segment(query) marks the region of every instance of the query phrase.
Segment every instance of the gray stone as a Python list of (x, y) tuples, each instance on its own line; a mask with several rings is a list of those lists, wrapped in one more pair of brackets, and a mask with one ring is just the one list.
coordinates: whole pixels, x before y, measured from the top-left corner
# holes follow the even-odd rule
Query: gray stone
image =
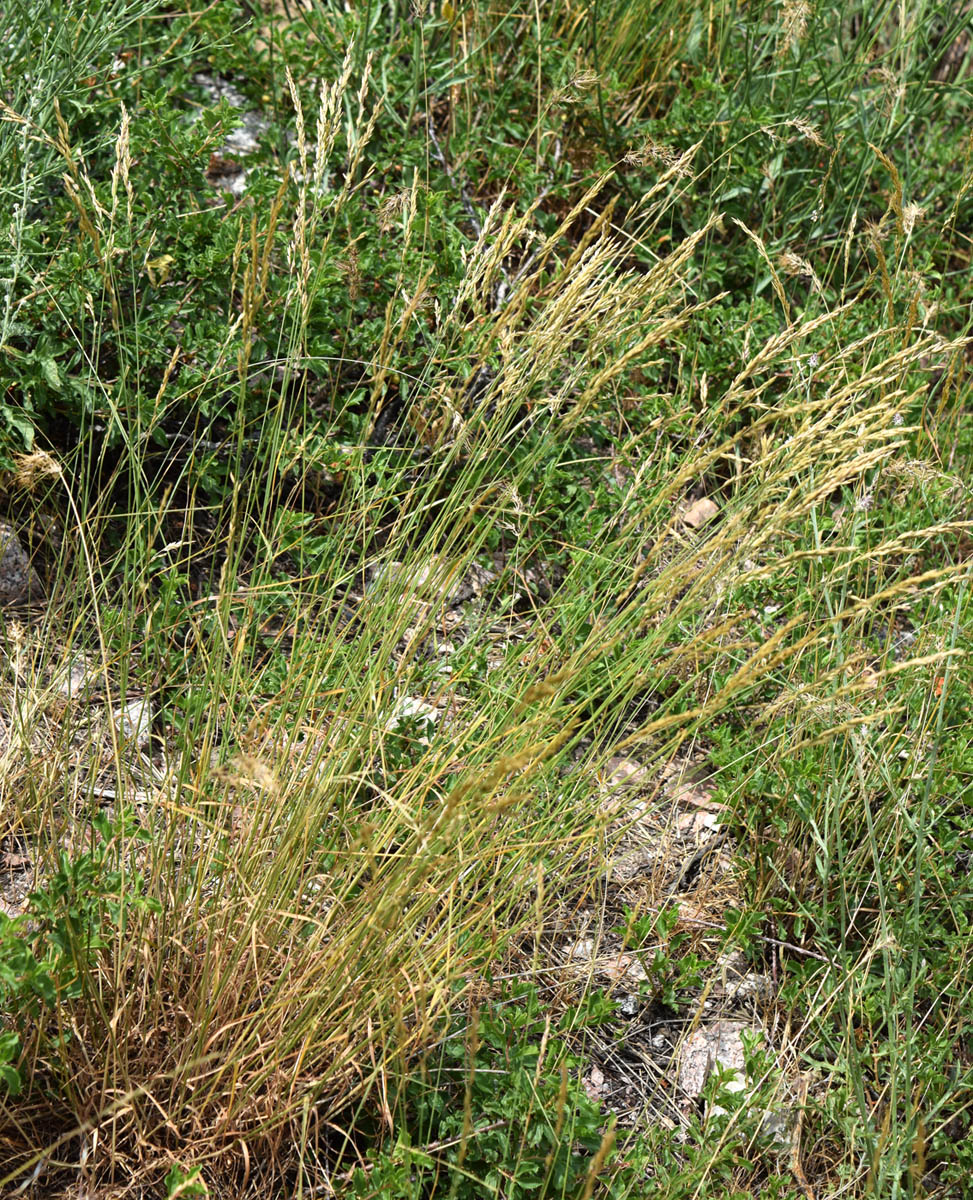
[(43, 586), (13, 527), (4, 522), (0, 522), (0, 605), (21, 603), (42, 598), (43, 594)]
[[(745, 1056), (744, 1035), (758, 1032), (746, 1022), (721, 1019), (696, 1029), (684, 1042), (679, 1053), (678, 1070), (678, 1086), (685, 1096), (694, 1101), (698, 1100), (712, 1071), (717, 1067), (734, 1073), (723, 1081), (723, 1094), (752, 1091), (755, 1081), (747, 1077)], [(790, 1104), (782, 1103), (760, 1112), (760, 1134), (776, 1153), (787, 1153), (792, 1146), (797, 1122), (797, 1112)], [(706, 1115), (716, 1117), (727, 1114), (726, 1108), (717, 1102), (709, 1102)], [(745, 1108), (754, 1118), (759, 1111), (748, 1103)]]
[(113, 721), (121, 738), (141, 748), (150, 741), (153, 715), (150, 701), (146, 698), (132, 700), (113, 712)]
[[(725, 1081), (724, 1087), (727, 1092), (743, 1091), (746, 1086), (746, 1077), (743, 1034), (751, 1031), (751, 1027), (743, 1022), (719, 1020), (710, 1025), (699, 1028), (688, 1037), (681, 1048), (677, 1086), (689, 1097), (695, 1100), (699, 1097), (712, 1070), (716, 1067), (734, 1071), (735, 1075)], [(716, 1115), (726, 1111), (721, 1106), (713, 1104), (710, 1111)]]
[(763, 1138), (777, 1154), (790, 1154), (794, 1151), (798, 1120), (798, 1110), (788, 1106), (784, 1106), (778, 1109), (769, 1110), (762, 1119), (760, 1131)]
[(425, 605), (431, 604), (448, 608), (456, 607), (479, 593), (472, 570), (462, 574), (458, 569), (458, 565), (434, 555), (424, 561), (407, 564), (394, 559), (371, 566), (365, 590), (368, 594), (383, 598), (392, 594), (399, 605), (407, 601)]
[(766, 976), (752, 971), (743, 955), (737, 951), (720, 958), (717, 965), (720, 971), (720, 980), (719, 989), (724, 1000), (739, 1004), (745, 1004), (758, 1001), (768, 996), (771, 991), (770, 981)]
[(73, 657), (62, 664), (53, 672), (52, 679), (53, 686), (58, 694), (69, 700), (83, 698), (91, 694), (97, 687), (100, 681), (96, 670), (82, 657)]
[(633, 1019), (638, 1016), (640, 1005), (639, 997), (633, 994), (629, 993), (623, 995), (620, 999), (618, 1007), (618, 1011), (621, 1016), (628, 1019)]
[(208, 183), (218, 191), (240, 197), (245, 192), (249, 170), (235, 159), (255, 153), (260, 147), (260, 141), (270, 127), (270, 122), (258, 112), (248, 109), (246, 97), (228, 81), (205, 73), (193, 75), (193, 80), (204, 92), (209, 102), (215, 106), (222, 100), (238, 111), (238, 125), (228, 135), (219, 149), (211, 158), (205, 174)]

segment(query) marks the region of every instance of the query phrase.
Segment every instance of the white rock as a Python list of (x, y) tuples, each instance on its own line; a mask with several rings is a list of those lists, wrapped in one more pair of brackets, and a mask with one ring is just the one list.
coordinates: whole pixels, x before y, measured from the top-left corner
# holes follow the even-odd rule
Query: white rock
[(633, 954), (622, 953), (608, 961), (602, 969), (602, 973), (614, 983), (626, 982), (632, 985), (637, 985), (649, 979), (648, 973), (637, 956)]
[(223, 149), (226, 155), (250, 155), (259, 149), (261, 136), (269, 129), (269, 122), (258, 114), (254, 112), (245, 112), (241, 118), (241, 125), (227, 136)]
[(384, 597), (390, 590), (400, 602), (407, 598), (422, 603), (434, 603), (446, 607), (455, 607), (475, 593), (474, 584), (462, 574), (453, 563), (434, 555), (423, 562), (408, 564), (395, 560), (380, 563), (373, 568), (366, 586), (366, 593)]
[(596, 1102), (604, 1097), (610, 1090), (603, 1071), (594, 1063), (583, 1081), (583, 1085), (589, 1098)]
[[(270, 127), (269, 120), (256, 111), (247, 109), (247, 98), (228, 81), (203, 73), (193, 75), (193, 80), (204, 92), (209, 102), (214, 106), (224, 99), (232, 108), (239, 110), (239, 125), (227, 135), (226, 139), (211, 159), (205, 174), (208, 183), (218, 191), (238, 197), (245, 192), (249, 170), (235, 159), (251, 155), (260, 148), (260, 140)], [(192, 118), (197, 121), (199, 113)]]
[(616, 756), (608, 760), (600, 774), (602, 786), (607, 791), (642, 786), (649, 782), (650, 774), (640, 763), (633, 759)]
[(226, 100), (231, 107), (242, 109), (246, 107), (247, 103), (246, 97), (228, 81), (219, 77), (215, 77), (207, 73), (199, 72), (192, 77), (194, 83), (206, 92), (210, 100), (214, 105), (221, 100)]
[[(408, 720), (418, 721), (431, 731), (441, 718), (441, 711), (432, 705), (421, 699), (405, 695), (398, 700), (385, 726), (388, 732), (395, 732)], [(428, 736), (420, 736), (417, 740), (419, 745), (428, 746), (430, 742)]]
[(588, 938), (583, 938), (568, 946), (566, 950), (566, 957), (572, 960), (579, 961), (590, 962), (595, 955), (596, 949), (596, 945), (594, 939)]
[(680, 834), (700, 839), (708, 832), (716, 832), (721, 828), (721, 823), (716, 815), (711, 812), (698, 811), (682, 813), (676, 818), (676, 828)]
[(778, 1109), (770, 1110), (765, 1114), (761, 1123), (761, 1134), (778, 1154), (791, 1154), (794, 1149), (797, 1126), (797, 1111), (793, 1108), (785, 1106)]
[(52, 684), (56, 692), (68, 700), (80, 698), (89, 693), (97, 685), (97, 673), (83, 657), (72, 657), (55, 670), (52, 677)]
[[(739, 1092), (745, 1089), (746, 1081), (743, 1033), (752, 1031), (747, 1023), (728, 1020), (719, 1020), (696, 1030), (683, 1044), (679, 1058), (678, 1086), (689, 1098), (699, 1099), (711, 1071), (716, 1067), (736, 1071), (734, 1078), (726, 1080), (724, 1085), (726, 1092)], [(715, 1116), (727, 1111), (715, 1103), (709, 1110)]]
[[(736, 1072), (722, 1084), (724, 1093), (743, 1093), (753, 1081), (747, 1079), (743, 1035), (756, 1032), (748, 1023), (722, 1019), (700, 1027), (684, 1042), (679, 1055), (678, 1085), (688, 1098), (698, 1100), (713, 1069), (717, 1067)], [(796, 1111), (783, 1103), (778, 1107), (758, 1109), (748, 1106), (752, 1118), (760, 1113), (760, 1133), (779, 1154), (790, 1150), (796, 1125)], [(725, 1115), (727, 1110), (718, 1103), (710, 1103), (707, 1112), (710, 1117)]]
[(639, 996), (629, 993), (622, 996), (619, 1003), (618, 1011), (621, 1016), (630, 1019), (634, 1019), (638, 1014), (640, 1006)]
[(146, 698), (131, 700), (113, 713), (113, 721), (120, 737), (125, 741), (130, 742), (141, 748), (149, 742), (151, 735), (153, 715), (150, 701)]
[(725, 1000), (738, 1003), (744, 1003), (756, 1000), (770, 992), (770, 982), (766, 976), (752, 971), (743, 955), (737, 951), (719, 958), (718, 965), (721, 975), (722, 994)]

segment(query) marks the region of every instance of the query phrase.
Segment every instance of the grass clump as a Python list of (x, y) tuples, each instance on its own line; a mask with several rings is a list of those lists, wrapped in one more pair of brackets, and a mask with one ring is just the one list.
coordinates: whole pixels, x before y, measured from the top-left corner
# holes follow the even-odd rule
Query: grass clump
[[(631, 0), (604, 11), (437, 6), (96, 6), (86, 15), (16, 7), (10, 32), (25, 78), (3, 92), (4, 302), (3, 514), (32, 556), (45, 597), (4, 610), (0, 712), (0, 842), (6, 915), (0, 916), (0, 1187), (14, 1194), (471, 1196), (947, 1195), (965, 1179), (971, 1096), (968, 846), (969, 702), (968, 324), (961, 292), (970, 168), (957, 108), (965, 87), (969, 35), (943, 7), (904, 23), (894, 12), (667, 7), (663, 20)], [(692, 1048), (713, 1035), (740, 1046), (734, 1066), (718, 1054), (693, 1086)], [(927, 167), (948, 149), (948, 179)]]

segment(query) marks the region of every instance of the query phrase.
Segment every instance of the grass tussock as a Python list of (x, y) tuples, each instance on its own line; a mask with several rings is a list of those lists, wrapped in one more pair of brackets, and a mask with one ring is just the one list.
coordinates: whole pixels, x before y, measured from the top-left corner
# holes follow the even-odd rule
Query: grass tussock
[[(6, 305), (2, 321), (4, 510), (33, 558), (44, 594), (4, 610), (0, 680), (0, 1193), (68, 1196), (452, 1196), (948, 1195), (961, 1178), (970, 1116), (969, 667), (968, 325), (960, 299), (970, 174), (950, 98), (965, 78), (964, 28), (930, 7), (936, 79), (919, 50), (923, 28), (892, 11), (840, 18), (801, 5), (714, 13), (668, 4), (663, 21), (636, 3), (526, 15), (512, 9), (294, 6), (237, 15), (179, 5), (141, 14), (120, 0), (50, 48), (3, 100)], [(722, 1021), (747, 1025), (742, 1092), (717, 1070), (693, 1092), (685, 1063), (695, 1038)], [(955, 147), (950, 194), (894, 157), (892, 134)], [(25, 9), (10, 43), (22, 56), (40, 28)], [(52, 242), (42, 203), (53, 194), (68, 233)]]

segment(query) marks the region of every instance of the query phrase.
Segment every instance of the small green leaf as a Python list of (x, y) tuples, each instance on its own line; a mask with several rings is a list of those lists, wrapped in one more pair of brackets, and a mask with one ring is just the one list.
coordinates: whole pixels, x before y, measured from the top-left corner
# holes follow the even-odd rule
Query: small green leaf
[(4, 416), (7, 424), (19, 433), (26, 449), (30, 450), (33, 445), (34, 433), (34, 423), (26, 416), (20, 412), (9, 408), (4, 408)]
[(58, 366), (54, 358), (46, 355), (40, 359), (40, 364), (42, 372), (46, 381), (51, 388), (56, 391), (60, 391), (63, 386)]
[(18, 1071), (14, 1068), (6, 1064), (0, 1064), (0, 1080), (6, 1086), (8, 1093), (12, 1096), (19, 1095), (22, 1089), (22, 1080)]

